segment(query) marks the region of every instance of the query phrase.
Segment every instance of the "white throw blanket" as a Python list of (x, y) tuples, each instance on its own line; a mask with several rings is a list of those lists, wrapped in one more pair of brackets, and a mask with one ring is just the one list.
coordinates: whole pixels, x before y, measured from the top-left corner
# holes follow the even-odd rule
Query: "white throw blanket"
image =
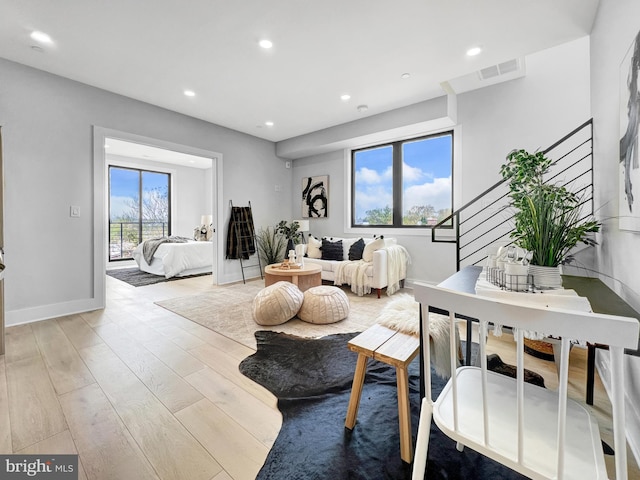
[(391, 295), (397, 291), (400, 287), (400, 281), (406, 277), (406, 273), (407, 265), (410, 261), (410, 257), (406, 248), (400, 245), (392, 245), (385, 247), (387, 254), (387, 295)]
[(370, 280), (366, 273), (367, 269), (373, 265), (373, 262), (366, 262), (363, 260), (359, 260), (355, 261), (343, 261), (338, 263), (334, 272), (334, 284), (337, 285), (350, 284), (352, 292), (359, 296), (362, 296), (371, 292), (371, 287)]
[[(371, 287), (370, 278), (367, 274), (367, 269), (374, 264), (360, 259), (356, 261), (343, 261), (338, 263), (334, 271), (334, 285), (350, 284), (352, 290), (356, 295), (361, 296), (371, 293)], [(400, 281), (406, 277), (406, 273), (407, 265), (410, 261), (410, 257), (405, 247), (398, 245), (391, 245), (383, 248), (387, 254), (387, 295), (391, 295), (397, 291), (400, 287)]]

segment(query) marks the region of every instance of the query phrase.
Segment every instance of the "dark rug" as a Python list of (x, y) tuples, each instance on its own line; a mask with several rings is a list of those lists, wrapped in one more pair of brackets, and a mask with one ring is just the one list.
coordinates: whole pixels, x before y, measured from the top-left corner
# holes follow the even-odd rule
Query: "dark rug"
[[(269, 331), (259, 331), (255, 333), (257, 341), (257, 352), (241, 362), (240, 371), (272, 392), (278, 399), (278, 407), (283, 416), (282, 428), (256, 479), (338, 480), (343, 479), (410, 479), (412, 467), (401, 461), (400, 452), (395, 368), (376, 361), (369, 361), (356, 425), (353, 431), (348, 431), (344, 426), (357, 355), (347, 349), (347, 342), (357, 334), (336, 334), (317, 339), (307, 339)], [(430, 438), (426, 479), (522, 479), (526, 478), (468, 448), (461, 453), (455, 449), (455, 443), (432, 424)], [(411, 412), (414, 446), (419, 418), (419, 357), (409, 367)], [(435, 398), (447, 382), (432, 373), (432, 386)]]
[(142, 271), (136, 267), (130, 268), (106, 270), (106, 274), (117, 279), (125, 282), (135, 287), (145, 286), (163, 282), (179, 280), (189, 278), (197, 277), (205, 275), (211, 275), (211, 273), (204, 273), (200, 274), (177, 277), (166, 278), (162, 276), (152, 274)]

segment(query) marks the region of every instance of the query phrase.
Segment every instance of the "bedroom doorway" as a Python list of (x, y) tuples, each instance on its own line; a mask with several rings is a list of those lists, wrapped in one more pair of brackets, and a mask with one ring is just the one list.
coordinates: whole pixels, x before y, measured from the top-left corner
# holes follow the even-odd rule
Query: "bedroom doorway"
[[(112, 250), (129, 245), (128, 230), (123, 226), (121, 235), (114, 235), (112, 226), (128, 223), (124, 221), (131, 212), (139, 210), (139, 218), (131, 219), (132, 229), (143, 227), (150, 221), (142, 211), (146, 202), (166, 203), (165, 233), (193, 239), (194, 229), (204, 216), (211, 217), (211, 226), (214, 233), (211, 238), (212, 262), (212, 283), (218, 284), (218, 267), (222, 262), (224, 240), (219, 238), (218, 222), (223, 216), (220, 210), (222, 194), (222, 155), (216, 152), (203, 150), (94, 126), (94, 139), (95, 191), (94, 204), (96, 232), (94, 250), (96, 300), (104, 304), (106, 295), (105, 278), (107, 267), (131, 262), (131, 266), (138, 266), (132, 261), (114, 261)], [(124, 182), (112, 192), (112, 168), (122, 171), (154, 172), (154, 176), (162, 176), (169, 179), (165, 191), (161, 185), (146, 189), (136, 182)], [(118, 212), (118, 222), (114, 222), (114, 212)], [(142, 173), (137, 177), (143, 181), (146, 174)]]

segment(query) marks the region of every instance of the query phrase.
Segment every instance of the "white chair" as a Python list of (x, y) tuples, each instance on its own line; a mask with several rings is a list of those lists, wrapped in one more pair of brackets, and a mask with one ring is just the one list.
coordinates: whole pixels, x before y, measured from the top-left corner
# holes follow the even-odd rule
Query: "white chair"
[[(414, 294), (422, 309), (424, 360), (425, 397), (422, 401), (413, 471), (413, 480), (422, 480), (426, 469), (429, 434), (432, 417), (439, 429), (458, 443), (459, 450), (466, 446), (522, 474), (535, 479), (607, 479), (607, 474), (597, 422), (583, 406), (567, 398), (568, 367), (570, 339), (610, 345), (613, 419), (616, 479), (627, 479), (627, 468), (624, 411), (623, 348), (636, 348), (639, 327), (637, 319), (516, 304), (503, 299), (498, 300), (416, 283)], [(452, 333), (456, 320), (454, 314), (460, 314), (480, 320), (480, 367), (466, 366), (455, 368), (456, 357), (452, 356), (452, 376), (436, 400), (432, 402), (429, 342), (429, 306), (449, 311)], [(523, 335), (524, 331), (535, 331), (561, 338), (561, 360), (558, 391), (553, 391), (523, 382)], [(517, 379), (487, 371), (485, 346), (488, 322), (512, 326), (517, 340)]]

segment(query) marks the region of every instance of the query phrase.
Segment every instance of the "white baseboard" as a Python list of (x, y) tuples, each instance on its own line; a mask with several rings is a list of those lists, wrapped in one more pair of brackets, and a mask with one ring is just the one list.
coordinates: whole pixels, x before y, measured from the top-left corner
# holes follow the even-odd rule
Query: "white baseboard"
[(5, 311), (5, 324), (7, 327), (15, 325), (25, 324), (42, 320), (80, 313), (103, 308), (105, 307), (96, 299), (88, 299), (84, 300), (80, 300), (40, 306), (17, 310)]
[[(636, 462), (640, 465), (640, 411), (638, 408), (637, 401), (640, 396), (640, 392), (633, 389), (636, 380), (640, 374), (640, 357), (624, 355), (625, 381), (625, 431), (628, 444), (631, 451), (635, 458)], [(610, 364), (608, 352), (596, 349), (596, 367), (603, 383), (608, 396), (611, 398), (610, 388), (611, 384), (610, 373)]]

